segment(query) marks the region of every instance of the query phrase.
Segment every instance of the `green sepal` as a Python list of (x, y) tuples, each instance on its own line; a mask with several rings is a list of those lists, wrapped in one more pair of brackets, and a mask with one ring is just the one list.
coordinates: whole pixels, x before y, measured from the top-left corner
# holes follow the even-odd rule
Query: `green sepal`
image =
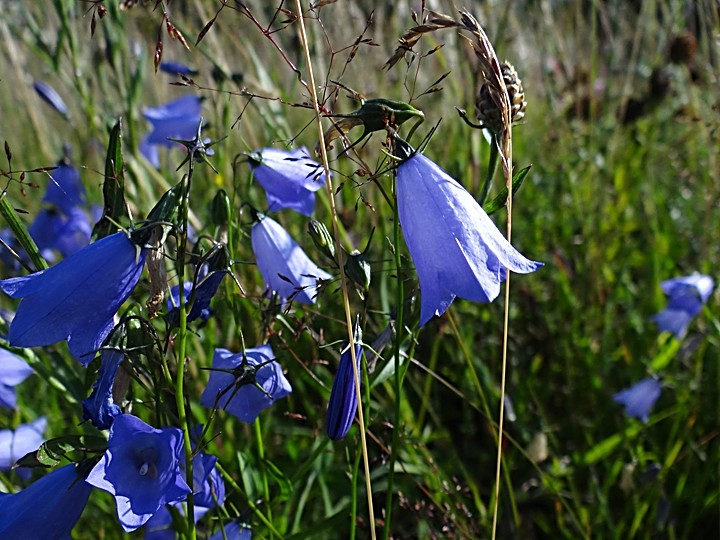
[[(506, 205), (508, 194), (507, 187), (504, 187), (495, 198), (483, 207), (485, 211), (488, 215), (492, 214)], [(512, 191), (514, 195), (520, 187), (529, 173), (531, 166), (527, 166), (519, 171), (514, 177), (512, 183)]]

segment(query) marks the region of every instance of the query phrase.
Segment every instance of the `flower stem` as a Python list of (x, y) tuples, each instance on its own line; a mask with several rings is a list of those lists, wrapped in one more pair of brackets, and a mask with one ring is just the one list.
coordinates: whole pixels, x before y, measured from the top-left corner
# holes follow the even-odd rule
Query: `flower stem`
[(402, 262), (400, 252), (400, 225), (397, 200), (396, 179), (393, 178), (393, 195), (395, 199), (394, 209), (393, 234), (396, 274), (396, 302), (397, 306), (396, 321), (396, 331), (393, 354), (394, 358), (395, 384), (395, 406), (392, 439), (390, 450), (389, 466), (385, 508), (385, 523), (383, 531), (383, 539), (388, 540), (390, 535), (392, 511), (395, 464), (399, 450), (399, 437), (401, 406), (402, 384), (403, 374), (400, 369), (400, 353), (404, 324), (404, 290), (402, 276)]
[(495, 135), (492, 135), (492, 141), (490, 145), (490, 153), (486, 177), (477, 202), (482, 206), (484, 203), (490, 190), (497, 167), (499, 154), (498, 149), (498, 142)]
[[(265, 452), (262, 434), (262, 430), (259, 417), (257, 418), (253, 425), (257, 442), (257, 448), (263, 488), (263, 496), (266, 502), (267, 508), (267, 518), (272, 522), (272, 511), (270, 503), (270, 495), (269, 486), (265, 464)], [(270, 532), (270, 538), (274, 537), (271, 530)]]

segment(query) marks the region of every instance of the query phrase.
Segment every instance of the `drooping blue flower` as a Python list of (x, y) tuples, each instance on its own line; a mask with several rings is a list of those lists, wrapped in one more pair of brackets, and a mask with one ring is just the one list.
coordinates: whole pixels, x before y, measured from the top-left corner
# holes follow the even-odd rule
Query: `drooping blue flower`
[(252, 226), (251, 233), (251, 242), (259, 270), (270, 292), (276, 292), (280, 298), (310, 304), (315, 304), (319, 280), (329, 280), (331, 275), (317, 267), (281, 225), (267, 216), (258, 215), (259, 221)]
[(113, 316), (131, 293), (139, 279), (145, 259), (145, 250), (137, 245), (122, 231), (96, 241), (51, 268), (26, 276), (0, 281), (0, 289), (13, 298), (22, 298), (9, 330), (9, 342), (11, 346), (28, 347), (49, 345), (62, 340), (67, 340), (72, 355), (86, 366), (113, 327)]
[[(43, 433), (47, 426), (47, 421), (45, 417), (41, 417), (30, 423), (21, 425), (15, 430), (8, 429), (4, 430), (0, 430), (0, 471), (8, 471), (21, 458), (30, 452), (37, 450), (45, 440)], [(29, 476), (30, 471), (22, 470)]]
[(153, 130), (143, 140), (140, 144), (141, 153), (156, 167), (160, 167), (157, 149), (158, 146), (172, 147), (179, 144), (168, 139), (192, 140), (196, 135), (201, 118), (201, 99), (196, 96), (184, 96), (158, 107), (149, 107), (144, 110), (144, 116), (152, 124)]
[(53, 261), (55, 257), (54, 250), (58, 251), (65, 259), (88, 245), (91, 237), (92, 229), (88, 214), (80, 207), (71, 208), (67, 214), (56, 208), (41, 209), (32, 224), (28, 227), (28, 231), (46, 260)]
[(38, 80), (34, 82), (33, 86), (38, 95), (49, 105), (55, 110), (63, 116), (67, 118), (69, 113), (67, 106), (56, 90), (48, 84)]
[(302, 148), (293, 151), (271, 148), (262, 149), (250, 154), (248, 163), (257, 182), (262, 186), (266, 193), (269, 211), (274, 211), (286, 208), (294, 210), (309, 217), (313, 214), (315, 203), (315, 192), (325, 185), (325, 175), (322, 165), (311, 159), (306, 148)]
[(17, 401), (15, 387), (22, 382), (33, 373), (33, 369), (28, 365), (26, 361), (11, 352), (4, 349), (0, 349), (0, 406), (11, 408), (15, 408)]
[(124, 530), (129, 532), (143, 525), (164, 505), (184, 500), (190, 491), (182, 475), (180, 465), (184, 458), (182, 430), (171, 427), (155, 429), (136, 417), (128, 414), (123, 414), (116, 417), (110, 429), (107, 451), (90, 473), (86, 482), (115, 496), (119, 520)]
[(225, 525), (222, 525), (221, 529), (210, 537), (210, 540), (252, 540), (252, 529), (241, 521), (237, 520)]
[(670, 279), (661, 283), (662, 290), (668, 298), (668, 303), (665, 309), (651, 318), (657, 325), (659, 330), (669, 332), (679, 339), (683, 338), (687, 331), (689, 324), (700, 312), (712, 293), (714, 286), (713, 280), (710, 276), (698, 274), (689, 276)]
[(101, 364), (98, 379), (94, 382), (91, 395), (82, 401), (83, 418), (90, 421), (97, 428), (102, 430), (110, 428), (115, 418), (122, 413), (120, 407), (113, 400), (113, 386), (118, 369), (125, 358), (125, 354), (122, 350), (112, 349), (101, 349)]
[(178, 62), (169, 61), (165, 61), (160, 63), (160, 71), (173, 75), (179, 75), (194, 76), (199, 72), (197, 70), (186, 65)]
[(44, 476), (23, 490), (13, 494), (0, 494), (0, 538), (17, 539), (63, 539), (68, 538), (84, 509), (92, 488), (78, 476), (75, 466), (71, 464), (59, 468)]
[(86, 195), (79, 171), (74, 167), (64, 161), (60, 161), (55, 169), (49, 172), (50, 179), (43, 197), (43, 202), (53, 205), (66, 214), (70, 213), (74, 208), (85, 205), (86, 201)]
[[(235, 354), (225, 349), (216, 349), (214, 354), (211, 374), (206, 388), (201, 397), (200, 403), (209, 409), (216, 406), (224, 409), (244, 422), (253, 423), (261, 411), (292, 392), (292, 388), (283, 373), (279, 363), (272, 361), (274, 354), (269, 344), (245, 350), (246, 364), (242, 353)], [(264, 393), (256, 386), (255, 382), (264, 389)]]
[(397, 171), (397, 200), (399, 217), (405, 239), (419, 278), (421, 297), (420, 327), (436, 315), (441, 316), (456, 297), (482, 302), (491, 302), (499, 295), (501, 282), (505, 281), (507, 269), (519, 273), (531, 273), (543, 265), (527, 259), (510, 244), (472, 195), (437, 165), (420, 153), (415, 153), (400, 164)]
[[(357, 410), (358, 398), (355, 385), (354, 372), (352, 361), (352, 352), (348, 344), (346, 344), (341, 355), (338, 370), (333, 383), (327, 411), (326, 424), (326, 430), (330, 440), (340, 440), (346, 436), (353, 422)], [(358, 372), (361, 376), (360, 366), (363, 352), (361, 344), (355, 343), (355, 354)]]
[[(225, 497), (225, 486), (221, 476), (215, 466), (217, 458), (208, 454), (198, 453), (193, 459), (194, 518), (196, 522), (211, 509), (224, 503)], [(167, 505), (160, 508), (145, 525), (145, 540), (174, 540), (177, 536), (172, 526), (173, 522), (172, 516)], [(170, 505), (176, 508), (180, 514), (184, 514), (181, 502)], [(184, 468), (180, 466), (185, 476)]]
[(625, 411), (628, 416), (640, 419), (642, 422), (647, 423), (650, 411), (660, 395), (662, 386), (660, 382), (653, 378), (649, 377), (644, 379), (630, 387), (612, 395), (615, 402), (625, 406)]
[[(211, 315), (210, 303), (227, 272), (224, 270), (212, 270), (203, 277), (200, 278), (195, 288), (192, 306), (187, 315), (187, 321), (188, 323), (200, 318), (206, 321)], [(172, 286), (171, 292), (171, 296), (168, 300), (167, 305), (168, 310), (167, 319), (170, 326), (174, 327), (179, 325), (179, 307), (180, 302), (179, 293), (179, 286)], [(193, 297), (193, 281), (186, 281), (184, 284), (184, 299), (187, 304)]]

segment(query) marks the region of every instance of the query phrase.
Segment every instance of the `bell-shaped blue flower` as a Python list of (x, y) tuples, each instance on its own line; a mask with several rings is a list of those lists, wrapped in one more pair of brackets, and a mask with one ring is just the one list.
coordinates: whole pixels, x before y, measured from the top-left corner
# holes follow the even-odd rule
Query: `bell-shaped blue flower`
[(259, 221), (252, 226), (251, 235), (251, 242), (260, 272), (269, 290), (278, 294), (280, 298), (308, 304), (315, 303), (318, 285), (317, 280), (329, 280), (331, 275), (317, 267), (281, 225), (270, 218), (259, 214)]
[[(358, 399), (355, 385), (354, 372), (352, 361), (352, 351), (347, 343), (340, 357), (338, 372), (333, 382), (326, 418), (326, 430), (330, 440), (338, 440), (344, 438), (351, 427), (357, 411)], [(361, 344), (355, 343), (355, 354), (358, 372), (361, 376), (360, 366), (363, 352)]]
[(93, 385), (91, 395), (82, 401), (83, 418), (90, 421), (97, 428), (102, 430), (110, 428), (114, 419), (122, 413), (120, 408), (113, 400), (113, 386), (118, 369), (125, 358), (125, 354), (122, 350), (112, 349), (102, 349), (101, 354), (101, 364), (98, 378)]
[(47, 83), (38, 80), (33, 83), (33, 87), (37, 93), (46, 103), (63, 116), (67, 118), (69, 114), (68, 109), (64, 101), (55, 89)]
[(9, 342), (11, 346), (28, 347), (49, 345), (66, 339), (74, 357), (87, 366), (112, 328), (114, 315), (129, 296), (139, 280), (145, 259), (145, 250), (137, 245), (122, 231), (96, 241), (50, 268), (27, 276), (0, 281), (0, 289), (13, 298), (22, 298), (9, 330)]
[(71, 464), (59, 468), (44, 476), (23, 490), (13, 494), (0, 494), (0, 538), (15, 539), (60, 539), (68, 538), (84, 509), (92, 488), (78, 476), (75, 466)]
[(33, 370), (26, 361), (11, 352), (4, 349), (0, 349), (0, 406), (11, 408), (15, 408), (17, 401), (15, 387), (22, 382), (33, 373)]
[(63, 161), (61, 161), (56, 168), (49, 173), (50, 179), (43, 198), (43, 202), (50, 204), (56, 207), (66, 214), (77, 207), (85, 205), (86, 201), (85, 189), (79, 171), (74, 167)]
[(325, 175), (322, 165), (310, 158), (307, 149), (304, 147), (293, 151), (271, 148), (257, 150), (249, 156), (248, 164), (253, 172), (255, 180), (262, 186), (266, 193), (269, 211), (274, 211), (286, 208), (294, 210), (309, 217), (313, 213), (315, 205), (315, 192), (325, 185)]
[(54, 250), (58, 251), (65, 259), (88, 245), (90, 241), (92, 230), (88, 214), (80, 207), (71, 208), (67, 214), (56, 208), (41, 209), (33, 223), (29, 226), (28, 231), (45, 259), (52, 261), (55, 257)]
[[(14, 430), (0, 430), (0, 471), (9, 471), (16, 462), (30, 452), (37, 450), (45, 440), (43, 433), (47, 426), (47, 421), (45, 417), (41, 417), (30, 423), (21, 425)], [(22, 470), (29, 475), (30, 471)]]
[(615, 402), (625, 406), (625, 411), (628, 416), (636, 418), (647, 424), (650, 411), (660, 395), (662, 386), (660, 382), (653, 378), (646, 378), (632, 386), (613, 395), (613, 399)]
[(140, 144), (141, 153), (156, 167), (160, 166), (157, 146), (173, 147), (179, 144), (168, 139), (192, 140), (197, 133), (199, 124), (201, 120), (201, 99), (196, 96), (185, 96), (157, 107), (149, 107), (144, 110), (144, 116), (152, 124), (153, 130), (143, 140)]
[(199, 72), (197, 70), (186, 65), (178, 62), (169, 61), (165, 61), (160, 63), (160, 71), (173, 75), (179, 75), (194, 76)]
[(245, 350), (245, 356), (241, 353), (235, 354), (225, 349), (216, 349), (214, 354), (211, 374), (206, 388), (201, 397), (200, 403), (207, 408), (220, 407), (244, 422), (253, 423), (261, 411), (292, 392), (292, 388), (283, 373), (280, 364), (273, 360), (274, 354), (269, 344)]
[(499, 295), (501, 282), (505, 281), (507, 269), (519, 273), (531, 273), (543, 265), (527, 259), (511, 245), (471, 194), (437, 165), (420, 153), (415, 153), (400, 164), (397, 171), (397, 199), (399, 218), (407, 245), (418, 274), (421, 294), (420, 326), (425, 325), (434, 315), (441, 316), (456, 297), (482, 302), (491, 302)]
[(171, 427), (155, 429), (136, 417), (128, 414), (123, 414), (115, 418), (111, 427), (107, 451), (90, 473), (86, 482), (115, 496), (119, 520), (124, 530), (129, 532), (143, 525), (164, 505), (184, 500), (190, 491), (182, 475), (180, 465), (184, 458), (182, 430)]
[(700, 312), (712, 293), (714, 286), (713, 280), (710, 276), (698, 274), (689, 276), (670, 279), (661, 283), (662, 290), (668, 298), (668, 303), (665, 309), (651, 318), (657, 325), (659, 330), (672, 333), (676, 338), (680, 339), (686, 335), (689, 324)]

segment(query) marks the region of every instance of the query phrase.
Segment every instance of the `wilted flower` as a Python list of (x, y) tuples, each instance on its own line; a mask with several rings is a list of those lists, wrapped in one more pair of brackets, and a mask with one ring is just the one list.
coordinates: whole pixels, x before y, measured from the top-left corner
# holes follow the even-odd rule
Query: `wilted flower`
[[(421, 296), (420, 326), (424, 325), (433, 315), (441, 316), (457, 296), (474, 301), (491, 302), (499, 295), (501, 282), (505, 281), (507, 269), (520, 273), (531, 273), (543, 264), (528, 260), (510, 244), (470, 193), (433, 162), (420, 153), (414, 153), (399, 165), (397, 175), (397, 198), (399, 218), (408, 248), (419, 277)], [(398, 140), (398, 146), (407, 144)]]
[(315, 201), (315, 192), (325, 185), (325, 174), (321, 165), (310, 158), (306, 147), (291, 151), (272, 148), (261, 149), (250, 154), (248, 163), (257, 182), (262, 186), (266, 193), (269, 211), (273, 211), (288, 208), (310, 217), (314, 211)]
[(157, 107), (149, 107), (144, 110), (144, 116), (153, 125), (153, 131), (144, 138), (140, 145), (141, 152), (155, 168), (160, 166), (157, 145), (172, 147), (178, 144), (168, 139), (192, 140), (196, 134), (201, 120), (201, 99), (196, 96), (185, 96)]
[(647, 423), (650, 411), (661, 393), (662, 384), (654, 378), (646, 378), (626, 389), (613, 395), (613, 399), (615, 402), (625, 406), (625, 411), (628, 416), (640, 419), (642, 422)]
[(33, 86), (38, 95), (50, 106), (64, 117), (68, 117), (69, 112), (65, 103), (56, 90), (46, 83), (39, 81), (35, 81)]
[(670, 279), (661, 283), (662, 290), (668, 298), (668, 304), (664, 310), (652, 317), (653, 321), (657, 323), (659, 331), (671, 332), (676, 338), (681, 339), (686, 333), (690, 322), (700, 312), (712, 293), (714, 286), (713, 278), (706, 275), (696, 274), (689, 276)]
[(206, 388), (201, 397), (201, 404), (207, 408), (221, 407), (244, 422), (253, 423), (261, 411), (292, 392), (292, 388), (282, 372), (282, 367), (273, 360), (274, 354), (269, 344), (265, 344), (255, 348), (248, 349), (243, 353), (235, 354), (225, 349), (216, 349), (214, 354), (211, 374)]
[(113, 327), (113, 316), (131, 293), (138, 281), (144, 264), (145, 251), (123, 232), (118, 232), (93, 243), (48, 269), (26, 276), (0, 281), (0, 289), (13, 298), (22, 298), (9, 330), (9, 342), (11, 346), (28, 347), (49, 345), (62, 340), (67, 340), (71, 354), (86, 366)]
[(78, 475), (74, 465), (66, 465), (51, 472), (21, 491), (14, 494), (0, 494), (0, 538), (26, 539), (69, 538), (72, 530), (85, 508), (91, 489)]
[(33, 373), (33, 369), (21, 358), (11, 352), (4, 349), (0, 349), (0, 406), (11, 408), (15, 408), (17, 401), (15, 387), (23, 381)]
[[(352, 351), (347, 343), (341, 355), (338, 371), (333, 382), (327, 413), (326, 424), (326, 430), (330, 440), (338, 440), (344, 438), (352, 425), (357, 410), (358, 398), (355, 385), (354, 372), (352, 361)], [(355, 342), (355, 355), (357, 363), (357, 368), (359, 375), (362, 355), (362, 345)]]
[(10, 470), (17, 461), (28, 453), (38, 449), (45, 440), (43, 433), (47, 426), (47, 421), (45, 417), (41, 417), (30, 423), (18, 426), (16, 430), (0, 430), (0, 470), (5, 471)]
[(190, 491), (181, 473), (180, 464), (184, 458), (182, 430), (171, 427), (155, 429), (133, 415), (123, 414), (116, 417), (111, 427), (107, 451), (88, 476), (87, 483), (115, 495), (118, 516), (124, 531), (129, 532), (143, 525), (164, 505), (184, 500)]
[(122, 350), (114, 349), (102, 349), (101, 354), (101, 365), (97, 380), (93, 384), (91, 395), (82, 401), (83, 418), (90, 421), (97, 428), (102, 430), (110, 428), (114, 419), (122, 413), (120, 408), (113, 400), (113, 386), (118, 369), (125, 358), (125, 354)]
[(331, 278), (329, 274), (316, 266), (283, 227), (269, 217), (258, 215), (259, 221), (254, 224), (251, 231), (251, 240), (253, 251), (256, 257), (259, 270), (271, 292), (276, 292), (281, 298), (294, 300), (301, 303), (316, 303), (317, 279), (327, 280)]

